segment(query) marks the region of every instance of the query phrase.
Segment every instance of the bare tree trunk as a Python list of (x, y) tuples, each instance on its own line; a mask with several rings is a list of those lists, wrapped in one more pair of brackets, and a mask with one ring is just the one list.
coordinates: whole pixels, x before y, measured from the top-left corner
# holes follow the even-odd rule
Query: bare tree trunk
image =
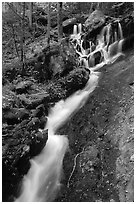
[(32, 18), (33, 8), (33, 2), (29, 2), (29, 12), (30, 10), (29, 15), (29, 25), (31, 30), (32, 30), (33, 24)]
[(18, 58), (20, 59), (20, 58), (18, 50), (16, 41), (16, 37), (15, 33), (14, 26), (15, 25), (11, 24), (12, 29), (13, 37), (15, 48), (17, 55)]
[(58, 27), (58, 41), (62, 41), (61, 40), (63, 36), (63, 32), (62, 21), (62, 2), (58, 2), (57, 5), (58, 14), (57, 12)]
[(47, 46), (50, 47), (50, 34), (51, 20), (50, 14), (51, 12), (51, 4), (49, 1), (48, 6), (48, 19), (47, 32)]
[(22, 69), (22, 75), (25, 71), (25, 67), (23, 66), (25, 66), (24, 62), (25, 64), (24, 59), (24, 50), (25, 38), (24, 33), (25, 29), (24, 31), (24, 25), (25, 11), (25, 2), (22, 3), (23, 9), (23, 11), (21, 25), (22, 30), (21, 43), (21, 55)]

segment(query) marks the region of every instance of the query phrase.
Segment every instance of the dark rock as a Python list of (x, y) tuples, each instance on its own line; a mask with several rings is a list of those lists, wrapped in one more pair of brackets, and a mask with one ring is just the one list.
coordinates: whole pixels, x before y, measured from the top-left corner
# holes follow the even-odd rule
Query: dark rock
[(38, 129), (40, 125), (40, 121), (39, 118), (35, 117), (36, 118), (32, 118), (32, 120), (27, 124), (28, 130), (34, 130)]
[(24, 120), (20, 123), (15, 126), (13, 130), (13, 135), (14, 133), (18, 134), (21, 129), (25, 128), (26, 130), (26, 127), (29, 122), (28, 118), (27, 120)]
[(94, 56), (95, 61), (95, 65), (100, 63), (101, 61), (101, 57), (102, 59), (101, 51), (100, 53), (99, 51), (95, 53)]
[(83, 88), (89, 79), (89, 71), (85, 70), (87, 69), (79, 68), (81, 69), (76, 69), (70, 72), (68, 76), (66, 78), (66, 90), (69, 92), (66, 94), (70, 95), (74, 92), (78, 90)]
[(7, 122), (8, 125), (13, 125), (18, 123), (19, 121), (17, 116), (11, 111), (7, 112), (6, 114), (4, 114), (3, 118), (3, 122)]
[(30, 115), (30, 113), (24, 108), (18, 108), (20, 109), (16, 108), (12, 108), (12, 109), (3, 110), (3, 122), (7, 122), (8, 125), (12, 125), (16, 124), (25, 119), (28, 119)]
[(135, 85), (134, 84), (134, 81), (133, 81), (128, 84), (131, 86)]
[(29, 99), (23, 96), (24, 97), (20, 97), (20, 101), (21, 100), (23, 105), (28, 109), (34, 109), (41, 104), (44, 104), (45, 108), (46, 106), (45, 111), (47, 114), (48, 110), (48, 104), (47, 106), (49, 99), (49, 95), (46, 91), (44, 94), (36, 94), (34, 98), (34, 95), (31, 95), (31, 98)]
[(73, 26), (77, 23), (77, 19), (75, 18), (71, 18), (66, 20), (63, 22), (63, 32), (67, 34), (72, 34), (73, 32)]
[(31, 157), (34, 156), (38, 155), (44, 147), (48, 138), (48, 130), (45, 130), (41, 132), (39, 130), (36, 134), (34, 131), (33, 135), (34, 134), (33, 140), (31, 141), (30, 148), (30, 153)]
[(20, 121), (28, 119), (30, 116), (30, 115), (29, 111), (24, 108), (21, 108), (16, 111), (18, 111), (17, 116), (18, 114), (18, 118)]
[(21, 94), (26, 93), (28, 92), (28, 88), (29, 90), (32, 85), (32, 82), (30, 81), (23, 81), (19, 83), (18, 83), (15, 88), (17, 94)]
[(45, 115), (45, 108), (43, 104), (42, 104), (38, 106), (37, 106), (35, 111), (34, 109), (32, 116), (34, 117), (38, 117), (38, 118), (44, 115)]
[(81, 17), (82, 21), (81, 19), (81, 23), (83, 23), (88, 19), (89, 15), (90, 14), (82, 14)]
[(19, 174), (23, 175), (27, 173), (30, 167), (30, 161), (29, 161), (31, 157), (30, 157), (29, 153), (30, 155), (30, 145), (24, 145), (22, 149), (22, 153), (20, 157), (16, 163), (17, 171), (18, 169)]
[(40, 124), (39, 128), (44, 129), (47, 121), (47, 117), (45, 116), (44, 116), (40, 118)]
[(2, 76), (3, 80), (7, 80), (11, 82), (16, 78), (19, 73), (20, 75), (21, 70), (20, 72), (21, 68), (21, 64), (18, 60), (17, 62), (12, 61), (12, 63), (4, 64), (2, 66)]
[(18, 107), (22, 107), (22, 103), (20, 99), (18, 97), (14, 92), (10, 90), (10, 83), (8, 86), (4, 86), (2, 90), (2, 95), (3, 93), (2, 100), (2, 110), (4, 111), (12, 109), (10, 108)]
[(47, 18), (45, 16), (41, 16), (37, 19), (37, 23), (41, 25), (46, 26), (48, 22)]

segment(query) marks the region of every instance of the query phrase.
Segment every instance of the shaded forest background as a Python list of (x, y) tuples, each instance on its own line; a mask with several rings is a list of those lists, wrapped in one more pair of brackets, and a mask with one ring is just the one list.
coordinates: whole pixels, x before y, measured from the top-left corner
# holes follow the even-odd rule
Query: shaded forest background
[[(73, 18), (80, 19), (87, 19), (88, 15), (95, 9), (99, 9), (106, 15), (114, 17), (121, 17), (127, 15), (131, 12), (133, 12), (133, 3), (127, 2), (94, 2), (96, 3), (90, 2), (81, 2), (47, 3), (37, 3), (39, 2), (32, 3), (22, 2), (16, 3), (18, 2), (10, 3), (7, 2), (2, 4), (3, 11), (2, 16), (2, 39), (3, 63), (7, 63), (16, 57), (22, 62), (24, 67), (25, 65), (26, 53), (28, 48), (30, 43), (43, 36), (45, 37), (44, 43), (49, 43), (49, 39), (57, 41), (59, 37), (60, 38), (66, 36), (62, 31), (61, 21), (63, 22), (68, 19)], [(58, 32), (57, 29), (57, 23), (58, 25)], [(59, 16), (58, 12), (60, 14), (60, 18)], [(61, 9), (58, 8), (61, 6)], [(33, 48), (31, 51), (33, 52)]]

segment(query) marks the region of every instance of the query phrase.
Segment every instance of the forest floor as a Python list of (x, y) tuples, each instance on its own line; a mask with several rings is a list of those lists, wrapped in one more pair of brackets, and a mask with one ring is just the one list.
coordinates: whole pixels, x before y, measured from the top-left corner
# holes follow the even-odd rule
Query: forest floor
[(125, 53), (125, 57), (118, 60), (113, 64), (101, 68), (102, 75), (98, 86), (92, 94), (83, 108), (78, 111), (58, 132), (60, 134), (64, 134), (68, 135), (69, 141), (69, 150), (66, 154), (64, 160), (64, 174), (62, 182), (62, 188), (56, 201), (67, 202), (120, 202), (134, 202), (134, 54), (132, 49), (129, 52)]

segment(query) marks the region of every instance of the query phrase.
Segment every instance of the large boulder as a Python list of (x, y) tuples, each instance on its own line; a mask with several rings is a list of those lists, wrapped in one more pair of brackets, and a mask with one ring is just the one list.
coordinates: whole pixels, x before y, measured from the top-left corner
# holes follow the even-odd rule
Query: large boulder
[(68, 74), (68, 75), (59, 79), (55, 79), (54, 81), (50, 82), (46, 89), (46, 92), (49, 93), (49, 101), (50, 103), (60, 101), (58, 100), (65, 99), (76, 91), (83, 88), (89, 79), (89, 74), (90, 74), (89, 70), (82, 68), (77, 68), (73, 70)]
[(64, 76), (64, 75), (69, 73), (69, 71), (73, 70), (75, 66), (76, 68), (78, 64), (78, 60), (76, 56), (76, 53), (73, 47), (69, 42), (69, 40), (70, 39), (66, 38), (62, 40), (61, 43), (58, 43), (54, 45), (51, 45), (49, 49), (48, 48), (48, 47), (43, 50), (44, 56), (45, 56), (43, 65), (44, 67), (44, 72), (46, 69), (46, 77), (48, 72), (48, 79), (54, 78), (56, 75), (59, 76)]
[(33, 83), (31, 82), (33, 81), (26, 80), (24, 81), (22, 81), (17, 84), (15, 88), (16, 92), (18, 93), (16, 94), (28, 93), (28, 91), (31, 87)]
[(86, 28), (86, 31), (90, 33), (92, 34), (90, 35), (94, 35), (98, 34), (98, 33), (102, 28), (105, 24), (106, 17), (105, 16), (100, 10), (96, 10), (92, 13), (91, 13), (87, 20), (86, 20), (84, 24)]
[(50, 44), (50, 47), (46, 46), (36, 57), (35, 55), (36, 61), (35, 59), (34, 66), (33, 75), (35, 79), (36, 80), (40, 82), (44, 83), (52, 79), (57, 76), (61, 76), (69, 73), (69, 71), (73, 70), (78, 64), (78, 60), (76, 56), (76, 52), (75, 50), (69, 41), (69, 38), (67, 37), (62, 39), (61, 42), (54, 43)]

